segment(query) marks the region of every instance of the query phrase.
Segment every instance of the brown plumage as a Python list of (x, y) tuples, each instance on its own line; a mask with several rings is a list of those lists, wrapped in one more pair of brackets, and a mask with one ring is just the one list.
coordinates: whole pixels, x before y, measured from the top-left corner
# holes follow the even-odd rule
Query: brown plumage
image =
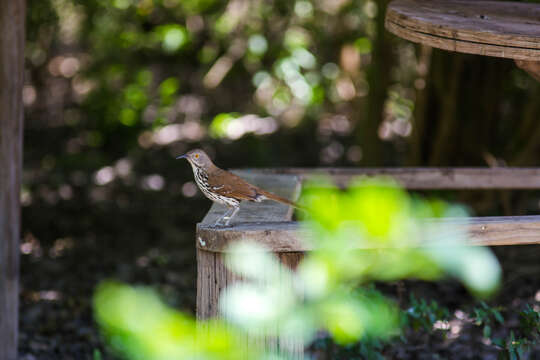
[(228, 225), (230, 221), (238, 211), (241, 201), (247, 201), (260, 202), (267, 199), (293, 206), (298, 208), (300, 206), (289, 200), (259, 188), (251, 184), (234, 174), (215, 166), (209, 157), (203, 150), (196, 149), (176, 158), (184, 158), (188, 160), (192, 167), (194, 175), (195, 181), (204, 195), (213, 201), (226, 205), (230, 209), (216, 223), (217, 226), (224, 220), (224, 225)]

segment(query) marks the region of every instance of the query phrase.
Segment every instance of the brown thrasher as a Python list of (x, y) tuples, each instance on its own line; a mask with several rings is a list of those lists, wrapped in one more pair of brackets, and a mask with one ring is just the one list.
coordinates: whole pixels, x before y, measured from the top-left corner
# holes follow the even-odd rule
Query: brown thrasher
[(269, 199), (299, 208), (294, 202), (261, 189), (251, 184), (234, 174), (215, 166), (207, 154), (202, 150), (198, 149), (194, 149), (183, 155), (177, 157), (176, 159), (184, 158), (188, 160), (192, 167), (196, 184), (206, 197), (213, 201), (227, 206), (229, 209), (223, 216), (216, 221), (215, 226), (220, 225), (223, 220), (226, 227), (239, 210), (240, 202), (244, 200), (258, 202)]

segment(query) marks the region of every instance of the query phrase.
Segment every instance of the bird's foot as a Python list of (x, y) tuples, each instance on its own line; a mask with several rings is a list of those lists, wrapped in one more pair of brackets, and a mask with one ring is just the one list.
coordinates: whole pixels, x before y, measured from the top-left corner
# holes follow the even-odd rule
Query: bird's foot
[(223, 218), (219, 218), (214, 225), (214, 227), (224, 227), (228, 226), (230, 221), (230, 217), (221, 217)]

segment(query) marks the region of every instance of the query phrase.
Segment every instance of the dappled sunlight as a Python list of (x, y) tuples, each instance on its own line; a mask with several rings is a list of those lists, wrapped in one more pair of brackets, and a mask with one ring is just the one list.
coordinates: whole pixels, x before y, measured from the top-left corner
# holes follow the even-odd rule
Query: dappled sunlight
[(353, 145), (348, 148), (346, 155), (348, 160), (353, 163), (358, 163), (362, 158), (363, 152), (362, 154), (362, 149), (361, 147), (357, 145)]
[(27, 255), (31, 255), (32, 257), (39, 258), (43, 255), (43, 252), (40, 241), (31, 233), (27, 232), (24, 236), (20, 245), (20, 250), (22, 254)]
[(342, 144), (336, 141), (334, 141), (327, 146), (321, 150), (320, 157), (321, 162), (324, 164), (331, 164), (335, 162), (342, 157), (343, 153), (344, 153), (344, 149)]
[(75, 75), (72, 80), (72, 88), (79, 100), (85, 99), (88, 94), (95, 89), (97, 85), (95, 81), (96, 80), (88, 79), (80, 75)]
[(215, 117), (210, 127), (210, 133), (213, 137), (220, 138), (224, 137), (233, 140), (238, 139), (247, 133), (252, 133), (258, 135), (263, 135), (270, 134), (278, 130), (278, 125), (275, 119), (271, 117), (262, 118), (252, 114), (241, 116), (231, 113), (227, 114), (221, 114)]
[(184, 183), (182, 186), (182, 194), (186, 197), (194, 197), (197, 193), (198, 190), (197, 189), (196, 184), (192, 181), (191, 181)]
[(22, 96), (23, 102), (25, 106), (31, 106), (36, 101), (37, 93), (35, 87), (30, 85), (25, 85), (23, 88)]
[(43, 291), (35, 292), (32, 293), (28, 296), (34, 301), (58, 301), (62, 299), (62, 293), (59, 292), (55, 290), (41, 290)]
[(66, 251), (67, 251), (73, 248), (75, 244), (74, 240), (71, 238), (68, 237), (64, 238), (56, 239), (53, 244), (48, 253), (49, 257), (54, 259), (64, 255)]
[(152, 138), (153, 143), (160, 145), (167, 145), (174, 142), (183, 140), (192, 142), (201, 140), (205, 134), (205, 130), (199, 122), (189, 121), (181, 124), (173, 124), (165, 126), (153, 133)]
[(116, 175), (122, 178), (125, 178), (131, 175), (133, 170), (133, 166), (132, 161), (127, 158), (123, 158), (118, 160), (117, 160), (114, 167)]
[(100, 169), (96, 172), (94, 176), (94, 180), (97, 185), (105, 185), (111, 182), (115, 179), (116, 175), (112, 166), (107, 166)]
[(156, 174), (151, 174), (153, 175), (144, 176), (141, 180), (141, 187), (146, 190), (148, 190), (159, 191), (163, 189), (165, 185), (165, 180), (162, 175)]

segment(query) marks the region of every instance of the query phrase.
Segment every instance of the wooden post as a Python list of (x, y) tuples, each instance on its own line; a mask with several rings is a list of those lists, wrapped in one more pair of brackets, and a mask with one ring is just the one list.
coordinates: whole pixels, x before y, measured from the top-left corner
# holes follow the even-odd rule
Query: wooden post
[[(197, 227), (197, 268), (198, 272), (197, 287), (197, 319), (201, 320), (221, 316), (219, 309), (219, 299), (222, 292), (225, 288), (237, 282), (242, 281), (241, 277), (229, 271), (224, 264), (224, 255), (223, 251), (227, 245), (226, 239), (219, 243), (223, 246), (218, 250), (215, 246), (215, 240), (222, 237), (223, 233), (220, 229), (212, 226), (217, 218), (225, 209), (219, 205), (214, 205), (203, 221)], [(290, 222), (292, 218), (292, 209), (285, 205), (268, 201), (268, 202), (254, 204), (244, 203), (238, 214), (232, 221), (231, 225), (236, 226), (240, 224), (258, 224), (270, 222)], [(287, 198), (294, 198), (298, 195), (300, 183), (295, 175), (282, 175), (262, 176), (257, 172), (236, 172), (242, 177), (255, 184)], [(282, 338), (278, 339), (271, 337), (261, 338), (261, 334), (249, 334), (256, 335), (246, 339), (246, 350), (251, 349), (252, 346), (261, 346), (268, 351), (281, 353), (292, 359), (304, 359), (303, 343), (293, 338)], [(290, 252), (287, 247), (291, 242), (286, 238), (283, 239), (284, 248), (279, 248), (279, 241), (274, 241), (273, 245), (265, 244), (279, 259), (282, 264), (292, 269), (296, 268), (302, 256), (300, 252)], [(248, 231), (242, 230), (244, 235), (239, 239), (251, 239), (260, 243), (259, 239), (267, 234), (258, 234), (256, 238), (251, 238)], [(283, 281), (287, 281), (288, 277), (283, 275)], [(208, 328), (204, 331), (212, 332), (212, 328)], [(239, 238), (232, 238), (231, 243)], [(277, 269), (265, 269), (269, 271), (274, 271)]]
[(19, 200), (22, 162), (22, 140), (23, 116), (22, 93), (24, 66), (25, 22), (25, 0), (0, 0), (0, 359), (13, 360), (17, 358), (18, 307), (19, 247), (20, 225), (20, 204)]

